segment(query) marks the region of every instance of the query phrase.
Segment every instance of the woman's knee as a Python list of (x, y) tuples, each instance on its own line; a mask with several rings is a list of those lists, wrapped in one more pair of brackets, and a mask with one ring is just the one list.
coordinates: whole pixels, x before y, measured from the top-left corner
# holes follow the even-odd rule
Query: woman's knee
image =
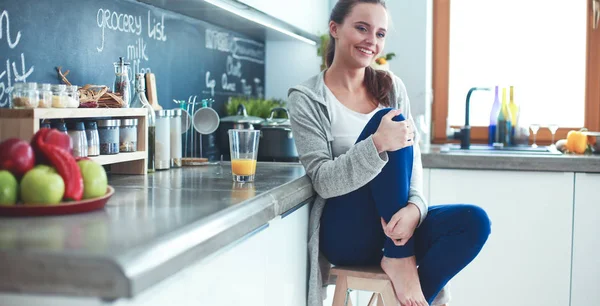
[(478, 206), (474, 205), (464, 205), (462, 211), (462, 217), (467, 227), (472, 233), (478, 242), (483, 243), (486, 241), (491, 232), (491, 221), (488, 215), (484, 209)]

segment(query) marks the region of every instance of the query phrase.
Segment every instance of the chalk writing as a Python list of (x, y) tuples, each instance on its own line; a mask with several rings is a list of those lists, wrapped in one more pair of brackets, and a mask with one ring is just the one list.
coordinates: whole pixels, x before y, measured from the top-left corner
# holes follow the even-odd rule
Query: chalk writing
[(247, 83), (245, 79), (241, 79), (242, 86), (242, 90), (243, 94), (248, 96), (252, 95), (252, 85), (246, 84)]
[(0, 40), (3, 39), (3, 22), (5, 22), (6, 26), (6, 37), (8, 44), (9, 48), (14, 49), (18, 44), (20, 40), (21, 36), (21, 32), (19, 31), (17, 32), (15, 40), (11, 39), (10, 30), (10, 23), (9, 18), (8, 11), (4, 10), (0, 16)]
[(256, 42), (252, 40), (234, 37), (233, 40), (234, 41), (232, 53), (233, 57), (237, 59), (249, 61), (260, 64), (264, 64), (264, 55), (265, 57), (264, 48), (264, 44)]
[(148, 11), (148, 37), (159, 41), (163, 41), (163, 42), (167, 40), (167, 36), (165, 32), (164, 14), (162, 14), (160, 22), (156, 22), (156, 18), (154, 18), (151, 26), (151, 13), (152, 12)]
[(210, 89), (211, 95), (213, 98), (215, 94), (215, 90), (216, 82), (214, 79), (210, 79), (210, 71), (208, 71), (207, 70), (205, 79), (206, 85), (206, 86), (209, 90)]
[(259, 84), (261, 84), (261, 80), (258, 78), (254, 78), (255, 89), (258, 97), (261, 98), (265, 97), (264, 96), (264, 87)]
[(205, 29), (205, 48), (211, 50), (218, 50), (224, 52), (230, 52), (231, 48), (230, 47), (230, 43), (229, 34), (227, 33), (216, 31), (217, 30)]
[(226, 72), (227, 74), (232, 76), (241, 77), (242, 75), (242, 65), (240, 61), (235, 62), (233, 58), (234, 57), (229, 56), (227, 57), (226, 68)]
[(100, 8), (97, 13), (97, 25), (102, 29), (101, 40), (101, 46), (96, 48), (98, 52), (102, 52), (104, 48), (105, 34), (105, 29), (127, 33), (132, 33), (136, 35), (141, 35), (142, 29), (142, 17), (119, 13), (106, 9)]
[(223, 73), (221, 80), (222, 89), (225, 90), (232, 91), (236, 91), (236, 84), (234, 83), (230, 83), (228, 82), (228, 78), (226, 73)]
[[(13, 83), (20, 82), (26, 82), (28, 77), (34, 72), (34, 66), (27, 68), (25, 57), (25, 53), (20, 53), (20, 62), (15, 61), (10, 59), (6, 59), (5, 69), (0, 72), (0, 107), (3, 107), (7, 105), (9, 101), (9, 96), (13, 89)], [(4, 10), (0, 16), (0, 39), (3, 39), (3, 25), (6, 24), (6, 33), (7, 43), (10, 49), (13, 49), (17, 47), (21, 38), (21, 31), (17, 31), (17, 34), (14, 40), (11, 38), (10, 31), (10, 23), (8, 11)], [(16, 67), (18, 63), (20, 67)]]

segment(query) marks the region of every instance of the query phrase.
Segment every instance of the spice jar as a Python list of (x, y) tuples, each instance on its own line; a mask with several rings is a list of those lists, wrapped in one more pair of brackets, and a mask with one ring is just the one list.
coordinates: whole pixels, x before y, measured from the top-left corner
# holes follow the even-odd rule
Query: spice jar
[(68, 135), (71, 137), (73, 146), (73, 151), (72, 153), (74, 157), (88, 157), (88, 147), (87, 140), (84, 123), (81, 121), (71, 121), (67, 124), (68, 130)]
[(43, 128), (51, 128), (51, 124), (48, 122), (46, 122), (42, 120), (42, 122), (40, 124), (40, 129)]
[(155, 112), (156, 116), (155, 144), (155, 168), (158, 170), (170, 169), (170, 122), (171, 110), (160, 110)]
[(39, 103), (38, 93), (37, 88), (37, 83), (16, 83), (13, 87), (11, 98), (12, 107), (22, 109), (30, 109), (38, 107)]
[(64, 133), (68, 135), (67, 128), (65, 122), (61, 121), (52, 121), (51, 123), (51, 127), (52, 129), (56, 129), (59, 131)]
[(96, 156), (100, 155), (100, 150), (99, 135), (97, 127), (97, 123), (94, 121), (86, 121), (85, 124), (86, 137), (88, 146), (88, 156)]
[(175, 109), (171, 111), (172, 116), (171, 117), (170, 139), (171, 165), (172, 168), (180, 168), (182, 165), (182, 122), (181, 120), (183, 113), (182, 109)]
[(52, 107), (55, 108), (66, 108), (68, 105), (68, 97), (66, 91), (66, 85), (62, 84), (55, 84), (51, 86), (52, 96), (53, 94), (52, 101)]
[(119, 152), (137, 152), (137, 133), (138, 119), (122, 119), (120, 129), (120, 139)]
[(68, 85), (70, 86), (66, 86), (67, 103), (67, 107), (70, 108), (78, 108), (80, 103), (79, 93), (78, 90), (78, 86), (72, 85)]
[(43, 108), (51, 108), (52, 106), (52, 96), (51, 86), (52, 85), (48, 84), (43, 83), (45, 84), (39, 84), (38, 86), (39, 98), (39, 102), (38, 107)]
[(105, 119), (103, 120), (98, 120), (97, 123), (99, 137), (100, 149), (100, 154), (102, 155), (119, 154), (119, 132), (120, 120), (110, 119)]

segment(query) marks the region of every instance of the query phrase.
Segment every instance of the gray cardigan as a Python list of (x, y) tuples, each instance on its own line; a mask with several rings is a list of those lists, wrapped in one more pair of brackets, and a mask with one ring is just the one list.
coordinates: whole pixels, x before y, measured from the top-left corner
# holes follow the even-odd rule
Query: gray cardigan
[[(319, 251), (319, 233), (320, 221), (326, 199), (349, 193), (365, 185), (378, 175), (387, 162), (387, 153), (378, 154), (371, 136), (356, 144), (345, 153), (334, 160), (331, 148), (332, 137), (330, 120), (325, 100), (324, 71), (305, 82), (290, 89), (288, 93), (288, 107), (296, 146), (302, 163), (317, 195), (312, 207), (309, 224), (308, 250), (310, 270), (309, 281), (308, 305), (313, 306), (322, 305), (326, 295), (325, 290), (331, 265)], [(420, 223), (426, 218), (428, 206), (422, 191), (422, 165), (418, 141), (414, 141), (414, 159), (409, 194), (409, 201), (417, 205), (421, 213)], [(392, 75), (394, 83), (391, 99), (394, 108), (401, 109), (404, 116), (413, 121), (410, 111), (410, 105), (404, 84), (397, 76)], [(443, 289), (432, 305), (445, 304), (449, 298), (448, 290)]]

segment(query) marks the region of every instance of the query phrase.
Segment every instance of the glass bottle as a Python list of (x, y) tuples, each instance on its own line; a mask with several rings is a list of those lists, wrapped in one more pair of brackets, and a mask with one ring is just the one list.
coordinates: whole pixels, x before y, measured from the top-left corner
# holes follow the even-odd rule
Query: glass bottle
[(133, 108), (146, 108), (148, 112), (147, 120), (148, 134), (147, 148), (148, 152), (148, 172), (150, 173), (155, 172), (155, 142), (156, 120), (155, 113), (152, 107), (149, 103), (145, 95), (145, 79), (143, 73), (138, 73), (135, 77), (135, 95), (132, 101), (131, 106)]
[(493, 145), (495, 142), (499, 142), (496, 136), (496, 132), (498, 123), (498, 118), (500, 110), (499, 90), (499, 86), (495, 86), (495, 96), (491, 112), (490, 113), (490, 123), (488, 129), (488, 141), (489, 145)]
[(506, 96), (506, 88), (502, 88), (502, 102), (500, 111), (498, 117), (497, 134), (498, 142), (503, 144), (504, 146), (508, 146), (511, 144), (510, 139), (511, 141), (512, 120), (507, 101)]
[(515, 103), (514, 98), (514, 86), (510, 86), (509, 97), (509, 101), (508, 108), (510, 112), (512, 121), (511, 122), (511, 143), (515, 143), (515, 137), (516, 131), (518, 128), (519, 110), (519, 106)]
[[(114, 63), (115, 71), (115, 80), (113, 88), (113, 92), (121, 94), (121, 97), (124, 103), (123, 108), (129, 108), (131, 101), (131, 89), (129, 77), (129, 70), (130, 62), (124, 62), (123, 57), (119, 57), (119, 62)], [(137, 83), (137, 77), (136, 80)]]

